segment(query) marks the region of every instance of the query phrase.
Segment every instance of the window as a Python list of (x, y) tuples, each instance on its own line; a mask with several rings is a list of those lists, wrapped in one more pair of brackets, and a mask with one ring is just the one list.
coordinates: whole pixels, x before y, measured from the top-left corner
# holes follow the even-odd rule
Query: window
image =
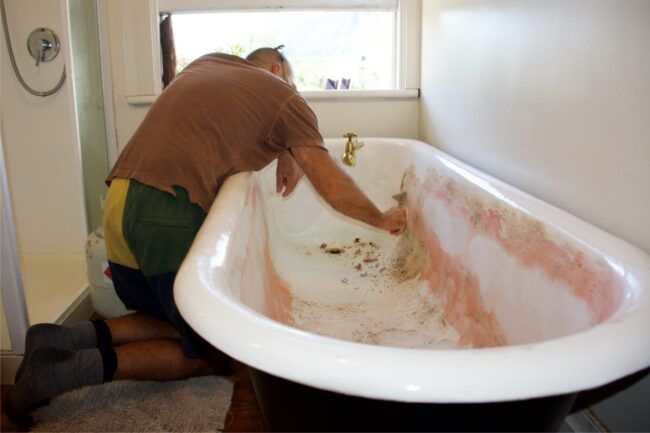
[(257, 47), (285, 45), (284, 53), (293, 66), (299, 90), (317, 90), (329, 88), (345, 88), (369, 90), (396, 88), (395, 33), (395, 11), (284, 11), (280, 12), (236, 12), (175, 14), (172, 19), (178, 71), (201, 55), (211, 52), (223, 52), (244, 57)]
[[(354, 5), (350, 9), (344, 8), (347, 3), (339, 0), (335, 8), (314, 8), (315, 4), (324, 2), (311, 2), (311, 8), (280, 7), (261, 10), (211, 10), (204, 6), (201, 10), (183, 10), (183, 2), (168, 0), (161, 2), (161, 7), (177, 5), (172, 10), (172, 20), (177, 72), (195, 59), (209, 52), (224, 52), (244, 57), (257, 47), (285, 45), (284, 53), (292, 64), (298, 87), (301, 91), (332, 89), (371, 90), (390, 90), (399, 88), (398, 30), (398, 1), (363, 1), (347, 2)], [(231, 2), (232, 9), (248, 2)]]

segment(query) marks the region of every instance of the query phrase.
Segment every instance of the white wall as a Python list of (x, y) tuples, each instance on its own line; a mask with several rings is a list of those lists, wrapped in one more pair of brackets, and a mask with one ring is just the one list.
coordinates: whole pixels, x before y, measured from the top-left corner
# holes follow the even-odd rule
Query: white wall
[[(650, 230), (648, 226), (650, 210), (650, 0), (423, 0), (420, 138), (488, 173), (526, 191), (650, 252)], [(647, 398), (650, 391), (650, 376), (592, 408), (612, 431), (647, 431), (650, 427)]]
[[(67, 4), (65, 0), (48, 1), (36, 0), (5, 0), (8, 24), (17, 62), (24, 79), (36, 90), (48, 90), (58, 82), (64, 63), (68, 72), (68, 79), (59, 92), (46, 98), (32, 96), (22, 89), (11, 67), (3, 35), (1, 43), (2, 69), (1, 89), (2, 133), (18, 243), (22, 253), (51, 252), (83, 252), (86, 230), (86, 226), (80, 158), (75, 116), (68, 31)], [(61, 41), (61, 52), (55, 60), (36, 68), (34, 59), (30, 57), (26, 49), (27, 36), (36, 28), (42, 26), (50, 28), (57, 33)]]
[(423, 0), (423, 22), (420, 133), (422, 139), (490, 174), (520, 188), (650, 252), (650, 230), (648, 224), (650, 199), (650, 1), (644, 0)]
[(325, 137), (337, 138), (348, 132), (353, 132), (362, 137), (396, 137), (416, 139), (418, 130), (419, 100), (410, 98), (408, 99), (383, 99), (365, 100), (307, 101), (317, 116), (321, 133)]
[[(154, 29), (155, 9), (151, 1), (112, 0), (106, 2), (106, 11), (109, 29), (110, 59), (112, 67), (113, 92), (118, 151), (122, 150), (144, 117), (149, 107), (148, 104), (139, 105), (129, 104), (126, 98), (150, 100), (158, 90), (159, 83), (151, 65), (156, 59), (154, 49), (158, 49), (157, 40), (151, 38), (151, 33)], [(406, 99), (334, 100), (309, 102), (318, 118), (322, 134), (326, 137), (338, 137), (347, 132), (355, 132), (363, 136), (391, 136), (413, 138), (417, 137), (419, 103), (416, 98)]]
[(0, 341), (0, 350), (5, 351), (11, 351), (12, 347), (11, 342), (8, 326), (6, 319), (4, 304), (1, 300), (0, 296), (1, 311), (0, 309), (0, 334), (1, 332)]
[(114, 116), (118, 151), (122, 150), (141, 122), (147, 111), (149, 105), (130, 105), (127, 101), (127, 96), (135, 96), (139, 95), (150, 96), (154, 95), (157, 91), (150, 66), (151, 54), (153, 48), (151, 44), (143, 43), (151, 39), (150, 16), (152, 12), (150, 6), (151, 1), (111, 0), (101, 0), (104, 5), (103, 12), (107, 21), (110, 63), (111, 68), (110, 72), (113, 89)]

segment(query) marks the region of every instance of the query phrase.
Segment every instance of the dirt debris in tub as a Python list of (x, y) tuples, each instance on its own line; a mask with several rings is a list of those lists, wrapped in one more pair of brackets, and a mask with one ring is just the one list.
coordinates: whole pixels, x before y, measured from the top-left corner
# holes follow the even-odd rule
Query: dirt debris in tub
[[(381, 246), (377, 242), (371, 241), (367, 242), (358, 237), (353, 239), (350, 244), (323, 243), (320, 248), (331, 257), (350, 253), (345, 258), (341, 257), (345, 269), (352, 267), (358, 276), (365, 279), (369, 277), (374, 285), (384, 285), (394, 283), (393, 280), (404, 281), (416, 277), (426, 260), (426, 251), (424, 245), (416, 242), (413, 236), (405, 233), (404, 240), (398, 242), (394, 251), (381, 250)], [(370, 292), (378, 291), (375, 287), (369, 289)]]
[[(320, 244), (319, 249), (325, 254), (330, 257), (338, 259), (336, 256), (340, 256), (345, 263), (342, 263), (344, 269), (351, 268), (358, 272), (358, 275), (362, 277), (371, 277), (378, 278), (380, 273), (385, 272), (388, 265), (384, 259), (383, 253), (379, 251), (381, 247), (376, 242), (372, 241), (368, 242), (364, 241), (359, 237), (355, 237), (350, 243), (324, 242)], [(307, 249), (304, 253), (305, 256), (312, 256), (313, 252)], [(384, 265), (379, 267), (381, 261)]]
[(370, 241), (361, 237), (352, 237), (346, 242), (326, 240), (322, 243), (303, 247), (312, 253), (306, 260), (314, 260), (314, 269), (327, 269), (327, 275), (331, 277), (331, 285), (323, 290), (324, 295), (310, 295), (309, 289), (303, 292), (294, 287), (293, 294), (292, 322), (299, 328), (322, 335), (363, 343), (416, 348), (446, 348), (457, 347), (458, 334), (445, 320), (443, 310), (436, 294), (430, 292), (426, 281), (418, 281), (419, 273), (428, 262), (426, 247), (407, 231), (404, 236), (389, 246), (378, 240)]

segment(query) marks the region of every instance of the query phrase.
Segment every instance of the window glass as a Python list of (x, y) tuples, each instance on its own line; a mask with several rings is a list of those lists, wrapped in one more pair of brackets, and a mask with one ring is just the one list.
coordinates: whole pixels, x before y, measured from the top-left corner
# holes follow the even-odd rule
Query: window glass
[(276, 11), (264, 12), (175, 13), (172, 19), (178, 71), (200, 56), (212, 52), (223, 52), (244, 57), (254, 49), (259, 47), (285, 45), (284, 53), (292, 64), (299, 90), (321, 90), (326, 88), (375, 90), (396, 88), (396, 69), (395, 46), (396, 32), (394, 11)]

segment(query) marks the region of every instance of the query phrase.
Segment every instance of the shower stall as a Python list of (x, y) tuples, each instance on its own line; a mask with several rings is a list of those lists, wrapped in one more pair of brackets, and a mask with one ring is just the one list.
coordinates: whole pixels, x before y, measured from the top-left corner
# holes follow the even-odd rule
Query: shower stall
[(105, 0), (59, 0), (48, 2), (37, 0), (1, 0), (4, 14), (0, 36), (0, 75), (3, 191), (2, 198), (2, 383), (13, 381), (12, 367), (20, 358), (25, 330), (31, 324), (45, 322), (56, 323), (83, 318), (92, 312), (89, 296), (84, 247), (88, 233), (101, 225), (101, 199), (105, 190), (104, 180), (114, 156), (107, 144), (106, 113), (110, 111), (110, 89), (106, 89), (102, 78), (107, 67), (100, 54), (103, 45), (101, 11)]

